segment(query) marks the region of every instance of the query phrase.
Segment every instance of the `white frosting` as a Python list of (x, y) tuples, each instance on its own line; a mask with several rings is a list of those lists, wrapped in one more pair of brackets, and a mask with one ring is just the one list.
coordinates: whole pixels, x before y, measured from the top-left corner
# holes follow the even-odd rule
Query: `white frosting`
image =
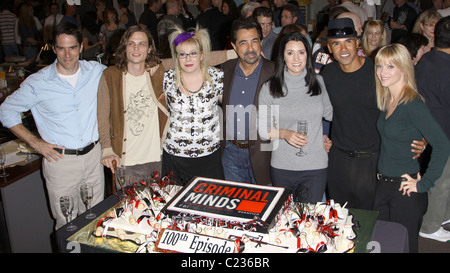
[[(121, 214), (119, 209), (114, 209), (107, 215), (111, 217), (107, 219), (94, 231), (94, 235), (98, 237), (106, 235), (124, 240), (129, 240), (139, 245), (137, 252), (152, 252), (159, 233), (162, 229), (175, 227), (186, 232), (195, 233), (230, 240), (240, 240), (244, 247), (243, 253), (291, 253), (299, 251), (318, 251), (322, 245), (326, 245), (326, 252), (346, 252), (353, 249), (356, 235), (353, 230), (352, 216), (349, 216), (348, 209), (336, 204), (331, 199), (328, 203), (307, 204), (297, 207), (291, 202), (288, 206), (281, 209), (276, 218), (277, 220), (267, 233), (257, 232), (255, 230), (238, 228), (216, 221), (195, 221), (191, 218), (184, 218), (180, 217), (176, 219), (165, 217), (158, 219), (158, 215), (165, 204), (152, 199), (150, 191), (146, 188), (137, 193), (137, 200), (123, 204)], [(182, 187), (173, 186), (169, 191), (153, 188), (163, 195), (167, 203)], [(327, 232), (321, 231), (327, 227)], [(326, 234), (333, 233), (334, 237)], [(150, 202), (150, 208), (146, 205)], [(145, 199), (150, 200), (145, 203)], [(304, 211), (299, 211), (300, 207)], [(334, 209), (335, 214), (331, 213)]]

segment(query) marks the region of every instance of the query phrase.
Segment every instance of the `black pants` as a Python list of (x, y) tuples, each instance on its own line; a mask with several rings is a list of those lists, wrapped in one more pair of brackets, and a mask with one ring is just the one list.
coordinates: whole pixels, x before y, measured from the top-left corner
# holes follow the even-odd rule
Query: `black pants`
[(314, 203), (322, 201), (325, 190), (326, 185), (327, 173), (327, 169), (312, 170), (300, 171), (295, 171), (279, 169), (271, 167), (271, 178), (273, 186), (282, 187), (286, 188), (290, 190), (294, 196), (294, 200), (306, 203)]
[(404, 195), (402, 191), (399, 191), (400, 186), (400, 182), (386, 182), (378, 181), (377, 183), (376, 192), (373, 211), (374, 210), (379, 212), (378, 219), (388, 221), (399, 223), (406, 227), (408, 231), (409, 245), (409, 249), (411, 253), (418, 253), (418, 234), (422, 223), (422, 219), (427, 209), (428, 201), (427, 193), (411, 193), (410, 196)]
[(328, 198), (334, 200), (342, 205), (346, 202), (348, 202), (347, 207), (361, 209), (371, 210), (373, 207), (373, 202), (375, 194), (376, 182), (376, 176), (378, 153), (370, 156), (360, 157), (351, 157), (346, 153), (340, 150), (336, 147), (332, 145), (329, 156), (327, 187)]
[(199, 157), (188, 158), (176, 156), (171, 155), (164, 150), (162, 158), (162, 176), (167, 176), (172, 170), (174, 174), (173, 180), (180, 182), (183, 186), (184, 185), (189, 182), (192, 178), (197, 177), (204, 177), (218, 179), (224, 179), (223, 170), (221, 160), (220, 149), (207, 156)]

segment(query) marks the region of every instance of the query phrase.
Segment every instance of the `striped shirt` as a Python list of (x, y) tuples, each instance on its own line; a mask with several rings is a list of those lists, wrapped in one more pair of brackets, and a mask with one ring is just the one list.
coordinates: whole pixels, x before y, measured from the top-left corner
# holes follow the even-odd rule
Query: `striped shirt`
[(0, 14), (0, 37), (1, 45), (7, 45), (16, 44), (15, 29), (16, 15), (15, 15), (8, 10), (3, 10)]

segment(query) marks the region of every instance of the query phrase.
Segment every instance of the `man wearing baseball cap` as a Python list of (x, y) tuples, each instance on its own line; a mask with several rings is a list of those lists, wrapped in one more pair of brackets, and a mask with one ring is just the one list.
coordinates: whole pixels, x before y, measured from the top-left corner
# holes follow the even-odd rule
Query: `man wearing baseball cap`
[[(358, 55), (359, 41), (352, 19), (348, 18), (331, 19), (328, 24), (327, 41), (328, 50), (333, 54), (335, 61), (325, 66), (322, 72), (323, 77), (333, 108), (333, 118), (331, 132), (332, 147), (329, 154), (328, 179), (327, 183), (328, 197), (342, 204), (348, 202), (347, 207), (372, 210), (375, 195), (377, 163), (380, 141), (376, 123), (379, 113), (377, 106), (374, 67), (374, 61), (370, 58), (365, 58)], [(423, 143), (411, 144), (420, 154)]]

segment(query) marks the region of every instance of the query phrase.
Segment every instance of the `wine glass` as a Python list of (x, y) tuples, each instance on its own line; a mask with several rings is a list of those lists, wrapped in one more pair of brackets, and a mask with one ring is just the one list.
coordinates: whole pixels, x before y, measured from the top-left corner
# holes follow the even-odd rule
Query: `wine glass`
[(28, 162), (32, 161), (33, 158), (31, 154), (31, 149), (32, 149), (30, 145), (27, 143), (25, 143), (27, 151), (27, 155), (26, 160)]
[(5, 172), (5, 168), (6, 158), (7, 155), (6, 152), (2, 146), (0, 149), (0, 164), (2, 168), (2, 174), (1, 172), (0, 177), (7, 177), (9, 174)]
[(66, 219), (66, 222), (69, 224), (66, 229), (68, 231), (73, 231), (77, 229), (77, 225), (76, 227), (71, 221), (72, 221), (72, 215), (74, 207), (74, 202), (72, 196), (63, 196), (61, 197), (60, 198), (60, 202), (61, 210)]
[[(306, 136), (308, 131), (308, 124), (306, 120), (299, 120), (297, 124), (297, 132), (304, 136)], [(306, 155), (307, 154), (303, 151), (303, 147), (301, 147), (299, 151), (295, 154), (298, 156), (302, 157)]]
[(80, 190), (81, 198), (86, 207), (87, 210), (89, 210), (89, 212), (86, 216), (86, 219), (94, 219), (96, 216), (96, 214), (92, 213), (91, 210), (91, 205), (93, 198), (93, 188), (92, 184), (82, 184), (80, 188)]
[(126, 168), (124, 167), (117, 167), (116, 171), (116, 178), (120, 186), (122, 191), (122, 195), (124, 196), (125, 195), (125, 191), (124, 189), (126, 182)]

